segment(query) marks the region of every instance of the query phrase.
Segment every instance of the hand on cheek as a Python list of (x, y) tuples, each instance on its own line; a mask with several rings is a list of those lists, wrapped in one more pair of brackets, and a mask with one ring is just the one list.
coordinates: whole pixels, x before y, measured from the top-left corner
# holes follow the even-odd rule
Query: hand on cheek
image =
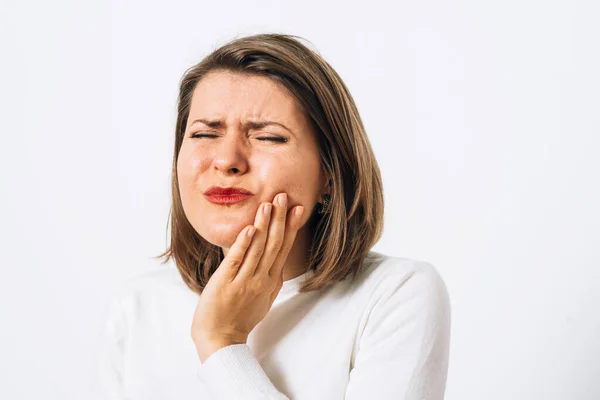
[(263, 320), (270, 309), (283, 284), (283, 268), (299, 228), (304, 207), (300, 206), (292, 207), (288, 212), (286, 194), (281, 192), (272, 203), (267, 202), (260, 205), (256, 213), (254, 225), (247, 226), (241, 230), (232, 246), (202, 292), (193, 317), (191, 334), (202, 363), (215, 351), (230, 344), (245, 343), (249, 334), (259, 322)]

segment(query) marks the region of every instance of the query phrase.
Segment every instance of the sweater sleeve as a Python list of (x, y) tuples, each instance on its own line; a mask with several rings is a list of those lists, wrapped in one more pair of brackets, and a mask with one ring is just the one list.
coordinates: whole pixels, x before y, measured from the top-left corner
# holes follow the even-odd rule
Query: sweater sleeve
[(369, 398), (376, 398), (380, 400), (443, 400), (447, 375), (449, 355), (451, 312), (449, 296), (445, 284), (436, 269), (430, 263), (420, 262), (421, 268), (401, 279), (389, 276), (381, 287), (382, 293), (371, 310), (359, 341), (358, 348), (346, 390), (345, 400), (359, 400)]
[(246, 344), (236, 344), (224, 347), (211, 354), (198, 369), (197, 376), (217, 399), (232, 400), (236, 399), (259, 400), (290, 400), (283, 393), (279, 392), (270, 380), (252, 353), (250, 347)]
[(123, 383), (124, 349), (126, 328), (122, 312), (118, 298), (115, 296), (110, 299), (105, 312), (105, 316), (96, 351), (96, 374), (94, 378), (93, 398), (96, 400), (128, 400), (124, 392)]

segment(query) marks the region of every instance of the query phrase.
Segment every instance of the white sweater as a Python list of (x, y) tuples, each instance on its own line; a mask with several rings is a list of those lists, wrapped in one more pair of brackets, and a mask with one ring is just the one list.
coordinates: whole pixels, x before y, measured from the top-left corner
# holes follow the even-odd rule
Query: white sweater
[(107, 308), (106, 321), (98, 350), (98, 367), (92, 399), (160, 400), (246, 399), (341, 400), (443, 400), (448, 369), (451, 316), (449, 295), (445, 284), (437, 270), (430, 263), (385, 255), (371, 251), (365, 261), (367, 269), (353, 284), (349, 278), (321, 291), (298, 293), (298, 287), (311, 271), (285, 282), (269, 312), (250, 334), (247, 343), (225, 347), (212, 354), (202, 365), (191, 337), (191, 323), (199, 296), (187, 288), (174, 265), (161, 265), (161, 269), (129, 279), (113, 294)]

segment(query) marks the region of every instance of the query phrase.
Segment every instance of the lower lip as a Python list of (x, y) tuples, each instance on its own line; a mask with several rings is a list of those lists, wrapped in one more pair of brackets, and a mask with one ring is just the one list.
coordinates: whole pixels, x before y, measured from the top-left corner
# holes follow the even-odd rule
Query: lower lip
[(214, 195), (206, 196), (209, 201), (216, 204), (232, 204), (240, 202), (250, 197), (251, 197), (251, 195), (243, 194), (236, 194), (234, 195)]

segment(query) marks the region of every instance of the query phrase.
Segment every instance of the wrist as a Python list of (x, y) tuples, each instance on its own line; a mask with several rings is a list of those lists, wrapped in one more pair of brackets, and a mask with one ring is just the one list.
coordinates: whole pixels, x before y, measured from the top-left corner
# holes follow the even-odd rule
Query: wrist
[(237, 340), (233, 339), (219, 338), (220, 339), (204, 340), (194, 340), (194, 344), (195, 344), (200, 361), (203, 363), (213, 354), (220, 349), (231, 345), (238, 344), (244, 344), (248, 341), (244, 340)]

